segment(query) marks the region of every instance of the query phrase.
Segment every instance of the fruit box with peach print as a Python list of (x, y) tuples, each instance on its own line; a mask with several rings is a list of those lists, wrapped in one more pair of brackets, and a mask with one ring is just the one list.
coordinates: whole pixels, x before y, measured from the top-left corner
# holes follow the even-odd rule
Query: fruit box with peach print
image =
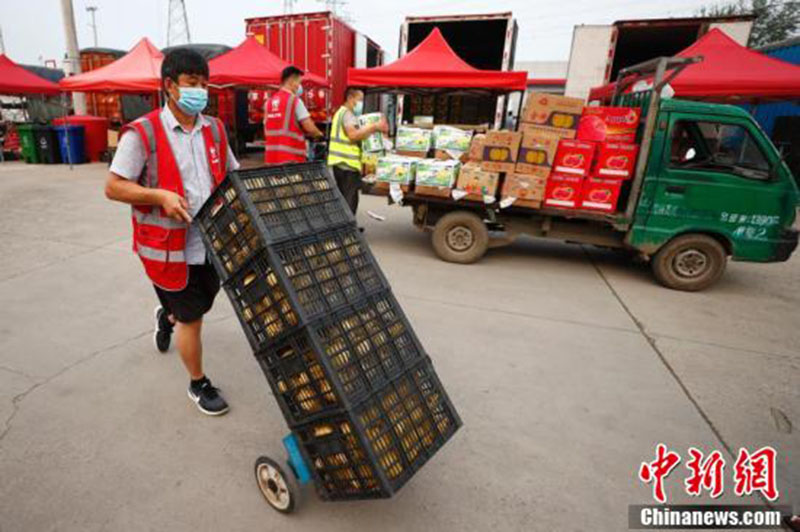
[(640, 119), (641, 109), (633, 107), (588, 107), (584, 108), (577, 130), (577, 139), (598, 142), (613, 142), (634, 143), (636, 139), (636, 134)]
[(591, 169), (596, 146), (593, 142), (584, 141), (573, 139), (560, 139), (554, 160), (553, 171), (563, 174), (569, 174), (581, 176), (587, 175)]
[(633, 173), (639, 146), (635, 144), (603, 142), (598, 145), (593, 172), (593, 176), (623, 179), (629, 179)]
[(596, 210), (606, 212), (615, 212), (623, 181), (618, 179), (612, 178), (588, 177), (583, 182), (580, 205), (580, 209)]
[(540, 126), (570, 130), (576, 130), (581, 116), (584, 104), (582, 99), (551, 94), (530, 92), (528, 96), (522, 114), (522, 121)]
[(574, 175), (551, 173), (547, 181), (544, 202), (546, 206), (553, 207), (573, 209), (577, 208), (580, 202), (583, 177), (579, 175)]

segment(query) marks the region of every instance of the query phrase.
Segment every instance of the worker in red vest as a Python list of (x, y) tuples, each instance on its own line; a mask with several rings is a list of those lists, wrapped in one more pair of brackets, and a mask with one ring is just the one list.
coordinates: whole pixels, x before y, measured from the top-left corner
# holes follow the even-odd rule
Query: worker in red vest
[(281, 164), (307, 161), (306, 135), (315, 138), (320, 138), (324, 136), (311, 119), (308, 111), (300, 97), (303, 93), (302, 80), (304, 72), (295, 66), (288, 66), (281, 73), (281, 87), (266, 102), (264, 112), (265, 164)]
[(161, 68), (162, 86), (167, 103), (162, 109), (153, 111), (124, 127), (111, 167), (105, 190), (107, 198), (132, 205), (133, 245), (156, 292), (161, 305), (156, 308), (154, 340), (158, 351), (165, 352), (169, 349), (172, 333), (175, 328), (178, 350), (191, 379), (188, 394), (202, 412), (211, 415), (220, 415), (228, 411), (228, 405), (203, 372), (201, 333), (203, 315), (210, 310), (220, 287), (220, 280), (209, 261), (197, 227), (191, 224), (192, 218), (229, 171), (239, 167), (230, 149), (223, 124), (218, 119), (200, 114), (207, 104), (208, 63), (199, 53), (186, 49), (178, 49), (166, 55)]

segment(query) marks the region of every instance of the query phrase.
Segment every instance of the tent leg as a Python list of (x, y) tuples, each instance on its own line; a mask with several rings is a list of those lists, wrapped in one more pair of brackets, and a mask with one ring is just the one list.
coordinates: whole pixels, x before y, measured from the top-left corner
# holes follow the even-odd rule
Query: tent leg
[(515, 130), (519, 130), (519, 128), (521, 121), (521, 117), (523, 102), (527, 92), (528, 91), (524, 90), (520, 92), (519, 101), (518, 105), (517, 114), (515, 121)]

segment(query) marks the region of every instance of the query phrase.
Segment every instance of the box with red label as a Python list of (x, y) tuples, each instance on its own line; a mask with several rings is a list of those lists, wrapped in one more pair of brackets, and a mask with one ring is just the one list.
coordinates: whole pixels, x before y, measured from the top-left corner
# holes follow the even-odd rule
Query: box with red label
[(589, 177), (584, 180), (582, 190), (580, 208), (608, 212), (615, 212), (623, 180), (612, 178)]
[(577, 139), (598, 142), (613, 142), (634, 143), (640, 119), (641, 109), (633, 107), (585, 107), (577, 130)]
[(532, 128), (524, 131), (523, 134), (516, 165), (516, 173), (536, 175), (546, 178), (549, 174), (554, 161), (555, 155), (561, 135), (543, 128)]
[(564, 174), (571, 174), (583, 176), (588, 174), (592, 164), (595, 150), (595, 143), (573, 139), (560, 139), (554, 160), (553, 171)]
[(483, 155), (481, 166), (484, 171), (491, 172), (512, 172), (514, 171), (522, 135), (522, 133), (504, 130), (491, 130), (486, 133), (483, 148)]
[(544, 202), (546, 206), (573, 209), (578, 207), (580, 202), (583, 177), (578, 175), (569, 175), (552, 173), (547, 180)]
[(552, 94), (530, 92), (527, 97), (521, 118), (523, 122), (534, 124), (538, 126), (571, 130), (576, 130), (585, 102), (581, 99)]
[(615, 177), (619, 179), (627, 179), (632, 176), (635, 166), (636, 158), (638, 151), (638, 145), (625, 143), (615, 143), (606, 142), (598, 144), (593, 173), (593, 175), (599, 177)]

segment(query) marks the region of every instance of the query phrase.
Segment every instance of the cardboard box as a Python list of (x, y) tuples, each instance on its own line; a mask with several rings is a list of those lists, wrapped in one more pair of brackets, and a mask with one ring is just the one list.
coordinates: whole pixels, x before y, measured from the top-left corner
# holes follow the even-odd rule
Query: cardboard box
[(584, 178), (579, 175), (568, 175), (555, 173), (551, 173), (547, 181), (544, 204), (549, 207), (554, 207), (572, 209), (576, 208), (580, 205), (582, 184)]
[(436, 187), (449, 189), (453, 187), (458, 176), (461, 164), (457, 161), (451, 160), (448, 161), (435, 159), (424, 159), (416, 162), (415, 181), (418, 186)]
[(584, 105), (584, 101), (580, 99), (551, 94), (530, 92), (527, 97), (522, 115), (522, 121), (540, 126), (570, 130), (577, 129)]
[(438, 149), (434, 151), (434, 158), (447, 161), (447, 160), (456, 161), (463, 163), (469, 162), (468, 152), (461, 152), (454, 150), (438, 150)]
[(524, 131), (519, 151), (515, 171), (519, 174), (531, 174), (546, 178), (550, 173), (561, 136), (557, 133), (543, 129)]
[(398, 152), (402, 151), (407, 152), (422, 152), (427, 153), (431, 146), (432, 132), (430, 129), (426, 129), (404, 126), (400, 126), (397, 130), (395, 141), (395, 148)]
[(410, 185), (414, 180), (417, 161), (411, 158), (395, 156), (388, 156), (378, 159), (376, 167), (376, 186), (379, 190), (384, 188), (388, 190), (390, 183), (396, 183), (400, 184), (404, 191), (408, 190)]
[(470, 144), (468, 155), (469, 161), (480, 162), (483, 157), (483, 149), (485, 141), (486, 135), (484, 134), (478, 134), (474, 135)]
[(563, 129), (539, 126), (534, 124), (521, 123), (519, 130), (524, 136), (538, 133), (543, 131), (557, 135), (561, 138), (571, 139), (576, 137), (576, 129)]
[(362, 174), (365, 175), (375, 174), (378, 159), (379, 159), (385, 155), (383, 151), (377, 152), (366, 152), (362, 151), (361, 161), (362, 163)]
[(417, 115), (413, 117), (412, 121), (415, 126), (432, 126), (434, 122), (434, 117), (430, 115)]
[(539, 209), (544, 198), (548, 178), (534, 175), (515, 173), (506, 175), (501, 192), (501, 202), (505, 201), (509, 206), (533, 208)]
[(476, 201), (483, 201), (484, 196), (493, 196), (496, 194), (499, 178), (499, 173), (483, 170), (481, 165), (473, 162), (461, 166), (456, 185), (456, 188), (467, 192), (467, 196), (464, 199)]
[(513, 173), (515, 168), (519, 148), (521, 141), (522, 133), (504, 130), (497, 131), (493, 130), (487, 132), (483, 148), (483, 155), (481, 166), (484, 171), (495, 172), (506, 172)]
[[(361, 146), (362, 152), (382, 152), (384, 149), (383, 136), (381, 132), (376, 132), (361, 141)], [(358, 117), (358, 121), (359, 127), (363, 127), (367, 125), (380, 122), (382, 118), (382, 113), (377, 112), (373, 113), (364, 114)]]
[(578, 139), (599, 142), (611, 142), (634, 143), (640, 119), (641, 109), (634, 107), (586, 107), (580, 120), (577, 136)]
[(438, 125), (433, 128), (433, 139), (434, 149), (439, 150), (451, 150), (459, 152), (464, 152), (469, 150), (472, 137), (472, 131), (444, 125)]
[(415, 151), (400, 150), (396, 150), (394, 155), (398, 156), (410, 158), (423, 159), (427, 157), (427, 151), (423, 151), (419, 152)]
[(584, 181), (582, 187), (580, 209), (594, 210), (606, 212), (615, 212), (623, 181), (619, 179), (611, 178), (588, 177)]
[(593, 175), (599, 177), (614, 177), (620, 179), (629, 179), (632, 175), (634, 171), (639, 146), (635, 144), (605, 142), (598, 145), (597, 152), (593, 169)]
[(553, 171), (565, 174), (570, 174), (584, 176), (588, 174), (591, 168), (595, 151), (595, 144), (591, 142), (572, 139), (560, 139), (553, 166)]

